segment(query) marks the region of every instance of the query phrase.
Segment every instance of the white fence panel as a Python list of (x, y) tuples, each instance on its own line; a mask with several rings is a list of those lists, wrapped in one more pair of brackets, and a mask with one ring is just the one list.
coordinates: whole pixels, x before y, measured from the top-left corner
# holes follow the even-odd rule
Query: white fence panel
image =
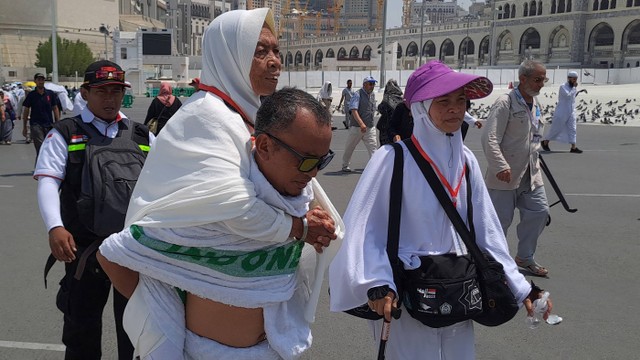
[[(380, 72), (376, 70), (367, 70), (365, 71), (300, 71), (282, 72), (279, 82), (279, 87), (290, 86), (295, 86), (313, 93), (318, 91), (325, 81), (331, 81), (335, 92), (340, 91), (346, 86), (347, 80), (352, 80), (354, 90), (361, 88), (363, 79), (371, 75), (380, 82)], [(566, 82), (568, 72), (572, 70), (578, 72), (579, 76), (578, 80), (579, 84), (589, 85), (600, 84), (629, 84), (640, 83), (640, 68), (604, 69), (585, 68), (581, 69), (547, 69), (547, 77), (550, 79), (546, 86), (558, 86)], [(480, 69), (463, 69), (462, 72), (488, 77), (494, 84), (495, 88), (507, 88), (510, 83), (516, 87), (518, 80), (518, 69), (513, 68), (505, 69), (495, 69), (484, 68)], [(414, 70), (387, 70), (385, 74), (385, 80), (395, 79), (403, 89)], [(379, 82), (376, 88), (383, 88), (385, 84)]]

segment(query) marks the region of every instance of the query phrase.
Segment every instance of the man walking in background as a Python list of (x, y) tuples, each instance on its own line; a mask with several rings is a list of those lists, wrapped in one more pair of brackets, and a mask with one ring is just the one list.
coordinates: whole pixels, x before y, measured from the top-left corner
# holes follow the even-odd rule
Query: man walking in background
[(23, 103), (23, 111), (22, 115), (23, 121), (23, 136), (27, 139), (28, 129), (30, 126), (31, 134), (31, 141), (33, 141), (36, 151), (36, 161), (45, 136), (52, 128), (54, 123), (59, 121), (60, 117), (60, 109), (58, 97), (54, 92), (45, 88), (45, 75), (37, 72), (34, 76), (34, 81), (37, 87), (27, 95)]
[(342, 105), (344, 100), (344, 109), (345, 119), (343, 122), (345, 129), (349, 129), (350, 120), (351, 116), (349, 109), (349, 104), (354, 92), (352, 89), (352, 81), (350, 78), (347, 82), (347, 87), (343, 89), (342, 94), (340, 101), (338, 105), (339, 110)]
[(376, 108), (375, 96), (373, 90), (377, 81), (373, 77), (369, 76), (363, 79), (363, 87), (352, 95), (349, 105), (351, 115), (351, 119), (349, 125), (349, 136), (347, 140), (343, 157), (342, 172), (351, 172), (350, 163), (353, 152), (360, 141), (363, 141), (370, 158), (378, 146), (377, 141), (376, 130), (374, 126), (374, 115)]
[(546, 268), (538, 264), (534, 258), (538, 240), (546, 224), (549, 214), (549, 210), (538, 157), (538, 153), (543, 126), (540, 108), (536, 98), (541, 89), (548, 80), (546, 76), (546, 69), (542, 63), (534, 60), (525, 60), (519, 67), (519, 85), (509, 93), (500, 96), (494, 103), (487, 118), (482, 137), (482, 145), (488, 163), (485, 178), (488, 191), (506, 237), (517, 207), (520, 214), (520, 221), (517, 227), (518, 245), (515, 261), (518, 266), (527, 270), (534, 276), (545, 276), (549, 273)]
[(577, 85), (578, 73), (574, 71), (569, 71), (567, 77), (567, 82), (560, 86), (559, 90), (557, 106), (553, 115), (551, 127), (541, 143), (542, 148), (546, 151), (550, 151), (549, 142), (552, 140), (571, 144), (570, 153), (582, 153), (583, 151), (576, 147), (577, 128), (575, 106), (575, 98), (581, 92), (587, 92), (587, 89), (577, 90)]

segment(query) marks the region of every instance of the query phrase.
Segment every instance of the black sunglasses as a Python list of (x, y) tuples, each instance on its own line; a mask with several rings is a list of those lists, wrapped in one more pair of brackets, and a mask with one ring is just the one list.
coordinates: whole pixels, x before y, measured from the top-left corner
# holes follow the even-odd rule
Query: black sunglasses
[(331, 161), (335, 155), (333, 151), (331, 150), (325, 155), (321, 157), (308, 156), (304, 156), (300, 154), (291, 147), (276, 137), (266, 132), (262, 133), (266, 135), (275, 141), (281, 146), (297, 157), (300, 161), (298, 165), (298, 170), (302, 172), (309, 172), (313, 170), (317, 167), (319, 171), (320, 170), (324, 169)]

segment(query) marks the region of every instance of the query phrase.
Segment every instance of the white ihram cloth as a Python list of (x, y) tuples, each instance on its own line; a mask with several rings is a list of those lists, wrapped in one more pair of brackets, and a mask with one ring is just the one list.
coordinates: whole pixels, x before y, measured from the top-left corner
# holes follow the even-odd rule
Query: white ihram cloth
[[(329, 281), (331, 292), (331, 311), (344, 311), (367, 303), (367, 290), (373, 287), (387, 285), (396, 290), (386, 251), (389, 204), (389, 190), (394, 160), (394, 152), (392, 146), (384, 146), (375, 153), (366, 168), (352, 196), (344, 216), (346, 232), (342, 245), (330, 266)], [(457, 186), (465, 161), (469, 164), (477, 245), (482, 249), (489, 252), (496, 260), (503, 264), (509, 285), (520, 304), (530, 291), (530, 286), (518, 271), (513, 260), (510, 256), (504, 235), (485, 186), (477, 160), (470, 150), (463, 145), (460, 129), (450, 137), (434, 126), (427, 113), (431, 100), (412, 104), (414, 121), (414, 135), (423, 148), (452, 186)], [(398, 254), (406, 269), (414, 269), (420, 266), (419, 256), (443, 254), (455, 252), (456, 232), (419, 168), (406, 147), (402, 144), (404, 153), (402, 211)], [(462, 322), (445, 328), (433, 329), (426, 327), (405, 312), (399, 320), (394, 320), (386, 352), (389, 359), (470, 359), (474, 357), (473, 329), (471, 321)], [(467, 220), (467, 194), (466, 183), (464, 178), (458, 196), (457, 209), (463, 219)], [(380, 332), (381, 321), (372, 321), (371, 325), (376, 339)]]
[[(126, 225), (136, 224), (146, 227), (163, 227), (168, 228), (194, 226), (242, 217), (259, 220), (253, 228), (245, 228), (240, 224), (237, 230), (240, 235), (260, 240), (286, 239), (291, 229), (291, 218), (265, 204), (256, 197), (253, 185), (249, 179), (251, 141), (250, 134), (239, 115), (228, 108), (220, 98), (206, 91), (199, 91), (187, 100), (164, 128), (150, 152), (133, 194), (127, 213)], [(249, 77), (254, 52), (263, 24), (274, 22), (268, 8), (248, 11), (230, 11), (215, 19), (205, 31), (203, 42), (203, 67), (201, 77), (201, 84), (216, 87), (231, 98), (253, 122), (261, 99), (252, 89)]]
[[(304, 307), (309, 297), (315, 262), (314, 250), (308, 246), (300, 262), (300, 267), (296, 273), (284, 275), (260, 277), (236, 277), (220, 273), (204, 267), (168, 257), (154, 251), (136, 241), (128, 229), (107, 238), (99, 250), (106, 258), (141, 273), (141, 282), (136, 290), (148, 307), (148, 317), (154, 324), (160, 324), (161, 331), (177, 350), (181, 348), (187, 333), (184, 323), (184, 306), (176, 294), (170, 294), (172, 285), (199, 296), (232, 305), (251, 308), (263, 307), (265, 328), (271, 351), (286, 359), (297, 357), (312, 344), (309, 323), (304, 317)], [(213, 223), (196, 227), (171, 229), (151, 228), (144, 230), (147, 236), (175, 244), (187, 246), (213, 247), (219, 250), (250, 251), (277, 246), (282, 244), (257, 241), (230, 234), (224, 223)], [(298, 197), (286, 197), (279, 194), (269, 183), (252, 160), (250, 180), (255, 184), (257, 193), (260, 198), (294, 216), (304, 216), (313, 197), (312, 186), (318, 187), (318, 182), (310, 183)], [(140, 321), (140, 314), (135, 314), (130, 311), (127, 315), (127, 331), (134, 341), (144, 329), (131, 330), (131, 324), (136, 322), (143, 326), (145, 321)], [(227, 348), (236, 359), (240, 354), (229, 348), (204, 338), (196, 349), (184, 348), (185, 354), (201, 353), (203, 344), (211, 342), (210, 346)], [(131, 317), (137, 320), (132, 323)], [(250, 351), (255, 354), (256, 348)]]
[[(219, 97), (204, 91), (199, 91), (190, 98), (172, 118), (152, 147), (130, 202), (126, 222), (127, 230), (113, 236), (105, 247), (105, 252), (110, 241), (128, 241), (128, 227), (133, 224), (142, 226), (147, 234), (156, 236), (163, 240), (179, 241), (186, 246), (205, 246), (198, 238), (187, 236), (191, 230), (209, 231), (224, 228), (226, 233), (260, 242), (261, 246), (286, 242), (293, 222), (291, 216), (260, 199), (250, 177), (251, 160), (250, 156), (252, 144), (249, 132), (240, 115), (227, 107)], [(234, 100), (251, 121), (255, 121), (255, 115), (260, 104), (259, 96), (252, 90), (249, 74), (255, 49), (263, 24), (267, 23), (273, 32), (273, 18), (268, 8), (246, 11), (230, 11), (216, 18), (205, 31), (203, 43), (203, 68), (201, 76), (202, 84), (216, 87)], [(323, 208), (332, 212), (337, 228), (341, 229), (341, 219), (326, 197)], [(278, 319), (279, 324), (264, 323), (267, 330), (272, 326), (287, 326), (296, 320), (284, 321), (286, 317)], [(272, 301), (288, 297), (287, 290), (271, 289), (281, 294), (271, 294)], [(301, 352), (309, 345), (310, 336), (304, 344), (287, 350), (292, 353)], [(194, 293), (222, 297), (205, 289), (193, 288)], [(327, 263), (329, 256), (320, 256), (318, 264)], [(314, 285), (321, 279), (323, 271), (318, 271)], [(311, 306), (307, 306), (306, 319), (313, 318), (309, 315)], [(269, 344), (278, 343), (279, 339), (269, 338)], [(157, 277), (156, 271), (150, 271), (149, 276)], [(193, 274), (184, 270), (185, 279)], [(305, 256), (299, 264), (307, 266)], [(312, 297), (319, 295), (317, 290)]]
[(319, 92), (318, 96), (318, 100), (327, 99), (332, 99), (332, 89), (331, 82), (329, 81), (325, 81)]
[(544, 140), (555, 141), (572, 144), (576, 144), (577, 132), (575, 105), (575, 101), (577, 93), (577, 88), (571, 86), (568, 82), (559, 87), (558, 102), (553, 115), (552, 122), (548, 132), (544, 138)]
[(73, 104), (70, 99), (67, 91), (64, 86), (53, 83), (47, 82), (49, 83), (45, 83), (44, 87), (56, 93), (61, 105), (60, 112), (65, 111), (73, 111)]

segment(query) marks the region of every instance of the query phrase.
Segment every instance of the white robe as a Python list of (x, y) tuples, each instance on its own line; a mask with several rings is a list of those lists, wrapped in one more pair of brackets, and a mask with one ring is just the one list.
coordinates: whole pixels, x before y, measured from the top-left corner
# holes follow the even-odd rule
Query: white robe
[(566, 83), (559, 87), (558, 102), (552, 118), (552, 123), (544, 139), (544, 140), (555, 141), (571, 144), (576, 144), (577, 133), (575, 105), (575, 101), (577, 93), (577, 88)]
[[(392, 146), (384, 146), (376, 152), (366, 167), (347, 208), (344, 217), (346, 231), (343, 243), (330, 267), (329, 278), (331, 293), (331, 311), (344, 311), (363, 304), (367, 302), (367, 290), (377, 286), (388, 285), (395, 290), (386, 250), (389, 209), (389, 192), (394, 158)], [(415, 121), (414, 134), (425, 151), (429, 155), (451, 184), (457, 184), (465, 161), (469, 164), (475, 227), (478, 246), (489, 253), (504, 266), (509, 285), (520, 304), (529, 293), (530, 286), (517, 268), (509, 253), (508, 247), (498, 219), (487, 191), (477, 160), (471, 151), (463, 145), (460, 129), (451, 136), (447, 136), (433, 125), (425, 112), (431, 101), (411, 105)], [(441, 254), (455, 252), (456, 237), (454, 228), (408, 150), (403, 146), (404, 154), (402, 212), (400, 231), (399, 256), (406, 269), (414, 269), (420, 266), (419, 256)], [(470, 321), (439, 329), (432, 329), (424, 326), (405, 312), (400, 319), (392, 321), (391, 337), (387, 345), (387, 355), (389, 359), (473, 359), (473, 329)], [(467, 219), (467, 197), (466, 184), (463, 180), (458, 197), (457, 208), (463, 219)], [(380, 332), (381, 320), (372, 324), (376, 337)]]
[[(250, 178), (252, 141), (250, 132), (238, 113), (230, 109), (217, 95), (200, 90), (186, 101), (168, 123), (152, 146), (132, 196), (127, 213), (126, 226), (139, 225), (162, 241), (180, 241), (179, 245), (195, 247), (208, 246), (201, 238), (188, 236), (172, 237), (171, 232), (185, 234), (188, 230), (223, 224), (228, 235), (252, 240), (254, 246), (282, 243), (288, 240), (292, 222), (291, 215), (261, 198), (257, 188)], [(253, 90), (249, 76), (260, 32), (265, 22), (274, 33), (274, 19), (268, 8), (246, 11), (242, 10), (227, 12), (213, 20), (205, 32), (203, 43), (203, 68), (200, 81), (203, 85), (215, 87), (230, 97), (248, 117), (247, 121), (254, 122), (261, 99)], [(299, 307), (295, 312), (296, 319), (289, 321), (265, 321), (265, 329), (294, 327), (286, 331), (299, 333), (286, 339), (274, 337), (269, 338), (269, 344), (284, 358), (295, 358), (310, 346), (311, 338), (309, 324), (314, 318), (308, 305), (306, 313)], [(138, 271), (155, 280), (141, 282), (151, 291), (167, 294), (165, 284), (158, 284), (157, 280), (180, 281), (167, 272), (161, 278), (159, 272), (149, 271), (143, 272), (146, 265), (140, 258)], [(190, 345), (204, 347), (213, 340), (191, 341), (187, 337), (185, 353), (196, 353), (203, 349), (189, 349)], [(202, 296), (212, 298), (211, 288), (188, 289)], [(323, 273), (323, 262), (329, 263), (325, 257), (319, 257), (318, 275)], [(294, 315), (281, 314), (268, 319), (291, 319)], [(172, 304), (171, 298), (154, 299), (159, 304)], [(178, 337), (167, 333), (166, 338), (180, 341)], [(337, 227), (341, 221), (333, 209)], [(299, 284), (292, 284), (296, 289), (304, 287)], [(119, 234), (127, 237), (127, 229)], [(293, 290), (294, 298), (301, 292)], [(191, 273), (183, 271), (186, 279)], [(180, 328), (180, 322), (171, 321)], [(269, 311), (265, 307), (265, 320)], [(297, 327), (304, 320), (306, 325)], [(333, 211), (327, 205), (324, 210)], [(113, 244), (106, 242), (105, 247)]]

